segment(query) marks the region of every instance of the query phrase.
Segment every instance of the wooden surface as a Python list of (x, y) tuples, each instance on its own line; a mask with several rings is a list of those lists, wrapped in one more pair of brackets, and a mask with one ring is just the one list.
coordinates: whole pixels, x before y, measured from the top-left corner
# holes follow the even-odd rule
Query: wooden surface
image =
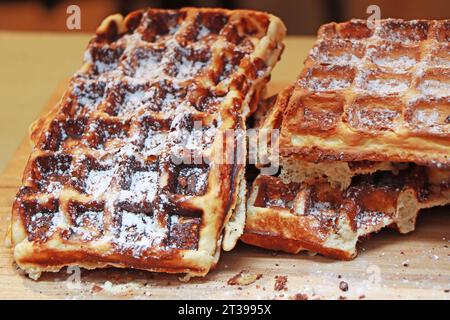
[[(84, 50), (92, 34), (74, 32), (56, 33), (29, 33), (0, 31), (0, 58), (1, 62), (0, 93), (2, 104), (0, 108), (0, 147), (2, 151), (0, 155), (0, 171), (1, 173), (19, 145), (31, 122), (35, 119), (61, 79), (67, 79), (80, 67)], [(288, 37), (285, 42), (286, 48), (282, 59), (277, 65), (272, 75), (272, 79), (277, 82), (283, 81), (289, 83), (295, 79), (309, 50), (314, 42), (314, 37)]]
[[(427, 211), (420, 216), (416, 232), (406, 235), (401, 235), (391, 230), (386, 230), (361, 243), (359, 247), (360, 254), (355, 260), (347, 262), (336, 261), (318, 256), (278, 254), (268, 251), (240, 244), (233, 252), (223, 253), (217, 268), (204, 278), (195, 278), (187, 283), (180, 282), (176, 275), (155, 274), (146, 272), (109, 269), (108, 270), (80, 271), (80, 281), (77, 281), (77, 271), (65, 270), (55, 274), (46, 274), (38, 281), (31, 280), (18, 271), (12, 260), (11, 249), (0, 245), (0, 299), (95, 299), (99, 298), (128, 299), (289, 299), (299, 294), (310, 299), (337, 299), (341, 298), (354, 299), (450, 299), (450, 215), (450, 208), (446, 207)], [(0, 239), (4, 239), (7, 226), (9, 222), (11, 205), (20, 183), (21, 174), (30, 151), (28, 139), (24, 139), (0, 179)], [(229, 286), (227, 280), (243, 270), (249, 270), (254, 274), (262, 274), (262, 278), (247, 286)], [(287, 290), (274, 291), (275, 276), (287, 276)], [(52, 106), (60, 97), (65, 85), (63, 82), (46, 106)], [(340, 281), (347, 282), (349, 289), (345, 292), (339, 289)], [(278, 83), (270, 88), (272, 92), (278, 90), (284, 84)]]

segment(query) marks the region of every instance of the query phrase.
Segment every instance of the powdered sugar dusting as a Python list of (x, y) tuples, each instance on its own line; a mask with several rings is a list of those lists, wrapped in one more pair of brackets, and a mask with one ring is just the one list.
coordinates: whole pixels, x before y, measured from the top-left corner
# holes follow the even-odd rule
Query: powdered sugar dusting
[(95, 198), (97, 198), (104, 194), (108, 188), (111, 182), (113, 176), (114, 170), (110, 168), (110, 170), (101, 171), (95, 170), (90, 171), (87, 178), (86, 183), (86, 187), (85, 189), (87, 193), (92, 195)]
[[(322, 28), (319, 37), (306, 62), (306, 67), (297, 83), (301, 89), (306, 89), (310, 93), (333, 93), (340, 97), (342, 89), (346, 98), (344, 108), (347, 119), (342, 120), (349, 125), (367, 132), (385, 134), (387, 129), (398, 133), (397, 127), (407, 125), (411, 120), (415, 125), (415, 130), (433, 135), (441, 135), (447, 133), (448, 115), (439, 108), (432, 114), (414, 115), (412, 120), (404, 117), (409, 117), (406, 104), (421, 100), (432, 104), (435, 99), (445, 99), (450, 96), (450, 82), (448, 81), (450, 54), (448, 43), (441, 41), (442, 34), (436, 34), (436, 24), (443, 28), (440, 21), (433, 21), (431, 26), (429, 21), (421, 20), (408, 21), (397, 19), (383, 19), (372, 28), (363, 20), (346, 22), (329, 29)], [(385, 108), (381, 105), (373, 106), (364, 104), (352, 105), (357, 98), (371, 99), (375, 98), (386, 104)], [(393, 106), (389, 105), (392, 101), (382, 101), (383, 98), (396, 99)], [(325, 122), (314, 120), (321, 128)], [(304, 117), (308, 115), (309, 110), (304, 107)], [(322, 99), (321, 94), (316, 96)]]
[(313, 216), (316, 220), (315, 226), (318, 227), (325, 225), (332, 224), (330, 225), (335, 225), (340, 211), (333, 207), (332, 203), (320, 201), (315, 201), (308, 209), (305, 215)]
[(85, 241), (89, 241), (101, 235), (102, 231), (103, 231), (104, 227), (103, 223), (104, 215), (103, 211), (99, 212), (93, 211), (86, 211), (79, 214), (75, 220), (75, 225), (71, 227), (71, 230), (83, 240)]
[(149, 80), (157, 78), (162, 74), (164, 74), (164, 65), (161, 61), (160, 58), (150, 53), (146, 58), (140, 60), (137, 67), (135, 71), (134, 77)]
[(359, 235), (366, 235), (375, 231), (377, 231), (386, 226), (392, 223), (392, 218), (384, 213), (383, 212), (369, 211), (362, 211), (357, 214), (355, 219), (358, 232)]
[(154, 171), (147, 172), (140, 171), (133, 173), (131, 180), (131, 184), (129, 190), (123, 190), (120, 192), (119, 199), (121, 201), (128, 201), (133, 203), (145, 201), (151, 203), (154, 199), (156, 195), (158, 188), (158, 173)]
[(64, 214), (60, 211), (55, 212), (37, 212), (30, 218), (30, 222), (27, 227), (27, 231), (31, 234), (35, 235), (42, 239), (45, 239), (53, 236), (59, 227), (60, 229), (64, 228), (65, 223), (65, 219)]
[(368, 91), (375, 93), (379, 95), (384, 95), (405, 92), (409, 87), (407, 82), (396, 79), (379, 79), (375, 78), (367, 81), (367, 82), (363, 88)]
[(199, 61), (188, 60), (187, 58), (183, 57), (181, 61), (177, 64), (178, 74), (177, 73), (177, 78), (183, 78), (192, 77), (196, 76), (199, 72), (207, 66), (207, 63)]
[(428, 79), (423, 81), (422, 81), (418, 87), (418, 88), (423, 94), (438, 97), (449, 97), (450, 95), (450, 82), (449, 82)]
[(148, 134), (148, 135), (145, 140), (144, 144), (144, 148), (142, 151), (145, 156), (156, 155), (161, 154), (163, 150), (164, 151), (166, 146), (167, 136), (168, 134), (165, 132), (157, 132), (150, 130), (149, 129)]
[(326, 78), (313, 78), (306, 84), (309, 89), (316, 91), (331, 91), (345, 89), (351, 86), (351, 81), (348, 79), (341, 79), (329, 77), (324, 77)]
[(160, 245), (162, 241), (166, 238), (167, 232), (167, 228), (159, 225), (156, 220), (151, 217), (141, 213), (135, 213), (124, 211), (119, 213), (120, 219), (120, 225), (116, 229), (117, 236), (114, 240), (120, 250), (131, 250), (134, 257), (139, 257), (148, 249)]
[(58, 198), (63, 188), (63, 184), (59, 181), (50, 181), (46, 186), (46, 192), (50, 193), (53, 197)]
[(372, 58), (372, 61), (379, 66), (382, 67), (391, 69), (395, 71), (404, 71), (408, 70), (414, 66), (417, 62), (417, 60), (412, 58), (408, 56), (401, 56), (396, 58), (392, 57), (387, 57), (380, 56)]

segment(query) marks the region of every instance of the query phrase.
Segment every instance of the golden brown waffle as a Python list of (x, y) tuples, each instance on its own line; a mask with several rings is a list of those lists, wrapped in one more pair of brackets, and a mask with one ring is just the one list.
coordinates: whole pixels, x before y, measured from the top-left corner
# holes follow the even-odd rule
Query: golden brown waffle
[(292, 154), (311, 162), (350, 161), (381, 161), (412, 162), (439, 168), (450, 168), (450, 20), (438, 21), (415, 20), (411, 21), (389, 19), (376, 22), (373, 29), (365, 20), (354, 20), (339, 24), (333, 23), (322, 26), (318, 33), (318, 40), (305, 62), (305, 66), (294, 86), (282, 92), (284, 97), (268, 115), (263, 127), (270, 128), (281, 126), (280, 153), (286, 156)]
[(248, 201), (245, 231), (241, 239), (246, 243), (269, 249), (280, 250), (290, 253), (296, 253), (306, 250), (339, 259), (351, 259), (357, 255), (356, 246), (359, 239), (388, 226), (396, 227), (402, 234), (414, 230), (416, 219), (420, 209), (443, 205), (450, 203), (450, 181), (437, 185), (430, 185), (426, 167), (414, 167), (401, 171), (396, 175), (390, 172), (380, 172), (376, 174), (357, 176), (345, 191), (326, 183), (305, 184), (284, 182), (280, 178), (260, 175), (253, 184)]
[[(342, 259), (350, 259), (356, 255), (355, 247), (358, 239), (387, 226), (394, 226), (404, 233), (414, 230), (417, 214), (421, 208), (450, 204), (450, 21), (409, 21), (390, 19), (376, 22), (373, 27), (363, 20), (327, 24), (320, 28), (317, 42), (305, 62), (305, 66), (295, 84), (282, 91), (278, 96), (263, 101), (257, 122), (260, 129), (279, 129), (279, 162), (281, 169), (277, 177), (258, 176), (253, 184), (247, 207), (247, 219), (243, 241), (255, 245), (294, 253), (307, 250)], [(273, 146), (259, 150), (259, 168), (266, 167), (267, 159), (276, 164), (278, 154)]]
[[(113, 266), (192, 275), (204, 275), (217, 263), (225, 226), (235, 209), (245, 164), (234, 159), (235, 153), (223, 152), (224, 134), (227, 129), (245, 130), (245, 119), (255, 108), (261, 91), (281, 53), (285, 27), (279, 19), (271, 15), (254, 11), (186, 8), (177, 11), (148, 9), (134, 12), (125, 17), (115, 15), (105, 19), (90, 42), (85, 55), (85, 64), (72, 78), (68, 89), (58, 105), (46, 116), (35, 123), (31, 135), (34, 147), (24, 174), (23, 184), (14, 203), (11, 232), (15, 260), (30, 276), (36, 278), (44, 271), (56, 271), (67, 265), (95, 268)], [(233, 229), (225, 231), (226, 247), (231, 249), (244, 226), (241, 216), (234, 219)], [(234, 137), (231, 141), (234, 150), (245, 147), (245, 140)]]

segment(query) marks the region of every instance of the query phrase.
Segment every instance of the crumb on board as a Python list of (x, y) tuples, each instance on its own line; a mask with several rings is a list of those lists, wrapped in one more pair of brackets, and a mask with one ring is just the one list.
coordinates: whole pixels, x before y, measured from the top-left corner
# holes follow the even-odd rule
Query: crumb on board
[(97, 284), (95, 284), (91, 287), (90, 292), (93, 294), (101, 292), (103, 289), (103, 287)]
[(339, 289), (344, 292), (347, 292), (349, 288), (348, 283), (344, 281), (341, 281), (339, 284)]
[(308, 297), (308, 295), (302, 293), (298, 293), (294, 295), (290, 298), (293, 300), (306, 300), (310, 299)]
[(231, 278), (230, 278), (227, 283), (229, 285), (233, 285), (246, 286), (251, 284), (262, 278), (263, 274), (253, 274), (251, 273), (247, 270), (243, 270)]
[(274, 290), (277, 291), (287, 290), (286, 284), (287, 282), (287, 276), (276, 275), (275, 278)]

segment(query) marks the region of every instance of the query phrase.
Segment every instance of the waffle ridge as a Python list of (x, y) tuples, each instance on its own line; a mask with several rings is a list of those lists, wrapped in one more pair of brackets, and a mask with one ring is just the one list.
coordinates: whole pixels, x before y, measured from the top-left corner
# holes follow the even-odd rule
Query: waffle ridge
[[(255, 103), (281, 53), (285, 30), (281, 20), (271, 15), (255, 11), (237, 10), (184, 8), (179, 10), (146, 9), (133, 12), (124, 18), (120, 15), (113, 15), (104, 20), (89, 43), (82, 68), (73, 76), (66, 92), (57, 106), (31, 126), (31, 137), (34, 147), (24, 173), (23, 184), (14, 203), (11, 230), (15, 261), (32, 277), (37, 278), (44, 271), (57, 271), (68, 264), (89, 268), (113, 266), (203, 276), (217, 263), (224, 228), (236, 203), (239, 183), (244, 171), (243, 164), (231, 161), (222, 151), (222, 136), (226, 130), (245, 129), (245, 118), (256, 108)], [(235, 139), (231, 142), (238, 148), (243, 143)]]

